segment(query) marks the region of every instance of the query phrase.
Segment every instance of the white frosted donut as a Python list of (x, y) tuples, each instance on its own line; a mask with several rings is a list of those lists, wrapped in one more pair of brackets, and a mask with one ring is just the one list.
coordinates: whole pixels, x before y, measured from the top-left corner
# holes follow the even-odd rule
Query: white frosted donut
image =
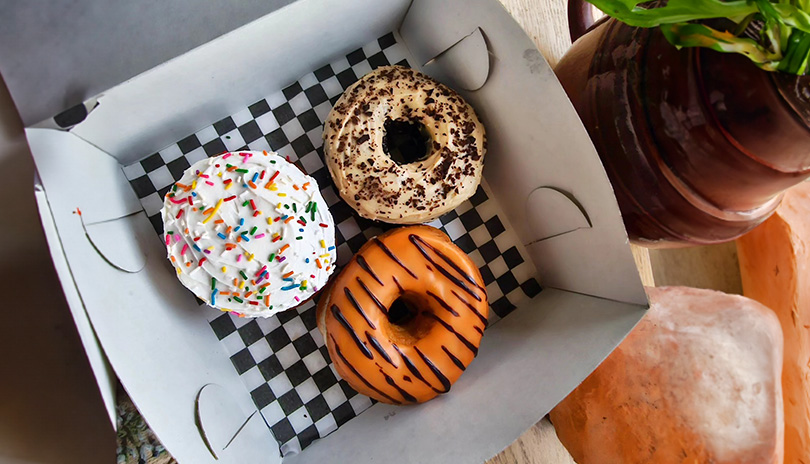
[(486, 146), (485, 130), (472, 107), (451, 89), (414, 70), (399, 66), (377, 68), (347, 89), (332, 109), (326, 121), (323, 136), (327, 165), (342, 198), (365, 218), (400, 224), (415, 224), (430, 221), (453, 209), (475, 193), (481, 177)]
[(313, 296), (326, 282), (334, 267), (336, 256), (334, 223), (315, 180), (275, 153), (245, 151), (229, 153), (198, 161), (186, 170), (181, 178), (166, 195), (161, 212), (168, 257), (174, 266), (181, 283), (212, 307), (250, 317), (267, 317), (296, 306)]

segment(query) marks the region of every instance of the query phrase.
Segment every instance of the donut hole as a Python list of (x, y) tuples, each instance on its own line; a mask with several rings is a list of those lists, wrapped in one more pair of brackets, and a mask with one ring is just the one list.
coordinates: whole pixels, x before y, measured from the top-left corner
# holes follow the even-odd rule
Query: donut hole
[(387, 119), (384, 124), (385, 131), (382, 144), (383, 152), (399, 165), (404, 165), (422, 161), (428, 157), (430, 153), (432, 144), (432, 139), (430, 134), (424, 125), (418, 121), (409, 121), (393, 120)]
[(427, 334), (435, 323), (434, 319), (423, 316), (423, 309), (428, 307), (427, 302), (417, 294), (406, 292), (398, 297), (388, 308), (388, 319), (389, 337), (396, 342), (405, 345), (413, 345)]

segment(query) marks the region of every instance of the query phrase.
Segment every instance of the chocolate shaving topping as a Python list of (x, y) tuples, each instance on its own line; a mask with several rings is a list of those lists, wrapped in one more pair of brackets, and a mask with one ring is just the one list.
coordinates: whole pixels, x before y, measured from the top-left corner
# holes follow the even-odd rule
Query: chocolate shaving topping
[[(407, 217), (430, 218), (438, 216), (473, 194), (480, 178), (487, 142), (483, 128), (475, 112), (456, 92), (418, 72), (401, 66), (381, 67), (365, 76), (346, 90), (332, 109), (325, 124), (324, 136), (324, 154), (329, 168), (343, 198), (347, 200), (364, 216), (374, 219), (394, 219)], [(392, 120), (421, 124), (429, 137), (425, 156), (399, 165), (386, 154), (384, 122)]]

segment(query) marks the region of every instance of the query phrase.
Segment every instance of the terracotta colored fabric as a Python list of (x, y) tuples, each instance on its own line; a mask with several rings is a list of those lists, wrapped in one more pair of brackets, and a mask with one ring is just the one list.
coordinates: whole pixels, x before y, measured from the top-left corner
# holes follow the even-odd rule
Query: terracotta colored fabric
[(775, 214), (764, 223), (737, 241), (744, 294), (771, 308), (779, 318), (784, 335), (784, 358), (782, 383), (785, 406), (785, 462), (789, 464), (810, 464), (810, 367), (807, 362), (810, 357), (810, 222), (810, 183), (805, 182), (789, 190)]
[(550, 417), (560, 439), (579, 464), (691, 463), (740, 464), (782, 463), (783, 457), (783, 424), (781, 382), (782, 335), (777, 319), (770, 310), (752, 300), (719, 292), (681, 287), (648, 288), (651, 305), (649, 312), (613, 353), (576, 389), (552, 411)]

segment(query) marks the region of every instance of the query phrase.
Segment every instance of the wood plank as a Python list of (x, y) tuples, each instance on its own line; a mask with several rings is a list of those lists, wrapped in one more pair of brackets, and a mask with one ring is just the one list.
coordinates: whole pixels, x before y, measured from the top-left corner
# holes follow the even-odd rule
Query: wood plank
[(515, 442), (505, 450), (488, 461), (489, 464), (576, 464), (567, 451), (559, 441), (552, 425), (546, 417), (527, 431)]
[(726, 244), (674, 249), (660, 249), (648, 250), (651, 269), (656, 286), (667, 286), (676, 285), (712, 289), (734, 294), (742, 294), (742, 287), (736, 247), (734, 241)]
[(631, 249), (643, 286), (656, 286), (657, 282), (653, 268), (653, 265), (651, 261), (651, 250), (646, 248), (631, 244)]
[(532, 39), (551, 66), (554, 67), (571, 45), (570, 36), (567, 20), (567, 0), (499, 0)]

